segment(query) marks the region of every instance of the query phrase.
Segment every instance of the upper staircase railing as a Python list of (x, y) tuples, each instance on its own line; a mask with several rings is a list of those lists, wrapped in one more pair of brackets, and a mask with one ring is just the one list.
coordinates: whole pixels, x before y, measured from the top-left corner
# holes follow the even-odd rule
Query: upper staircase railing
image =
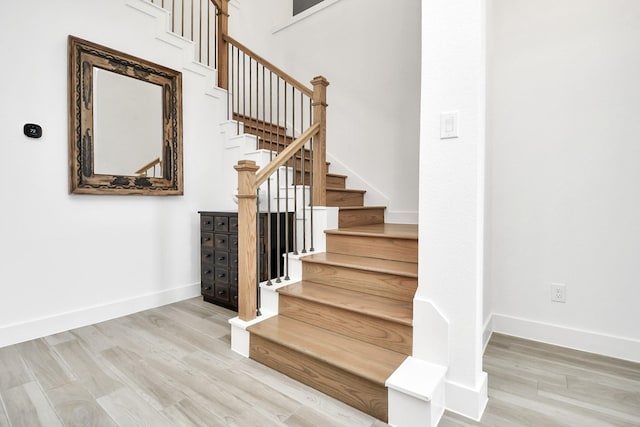
[(194, 59), (201, 63), (214, 68), (218, 70), (218, 86), (227, 90), (227, 47), (223, 37), (228, 31), (228, 6), (229, 0), (146, 0), (168, 11), (171, 15), (171, 31), (194, 42), (196, 54)]
[[(261, 169), (253, 161), (242, 160), (234, 167), (238, 172), (238, 291), (239, 318), (246, 322), (258, 316), (259, 280), (266, 278), (267, 284), (289, 279), (288, 255), (313, 251), (313, 206), (326, 206), (326, 89), (329, 84), (324, 77), (318, 76), (311, 81), (312, 87), (307, 87), (233, 38), (228, 33), (228, 0), (147, 0), (171, 12), (171, 31), (193, 41), (196, 48), (196, 60), (217, 69), (219, 87), (228, 90), (228, 119), (236, 122), (237, 132), (250, 133), (256, 136), (259, 149), (268, 150), (270, 162)], [(257, 238), (257, 214), (267, 212), (268, 230), (277, 236), (277, 253), (258, 256), (262, 250)], [(281, 213), (294, 216), (291, 224), (288, 218), (281, 221)], [(284, 261), (277, 259), (273, 262), (268, 257), (280, 258), (284, 251)], [(276, 215), (273, 229), (271, 221), (273, 211)]]

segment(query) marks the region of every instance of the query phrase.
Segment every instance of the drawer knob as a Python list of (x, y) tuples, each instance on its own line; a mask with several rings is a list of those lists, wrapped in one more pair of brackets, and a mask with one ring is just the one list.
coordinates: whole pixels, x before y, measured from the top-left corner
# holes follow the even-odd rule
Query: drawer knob
[(225, 273), (220, 273), (218, 276), (218, 278), (224, 278), (226, 276)]
[(218, 291), (217, 294), (221, 296), (224, 295), (225, 295), (226, 291), (222, 290)]
[(225, 224), (225, 222), (219, 222), (217, 224), (219, 227), (223, 227)]
[(210, 274), (211, 272), (211, 270), (205, 270), (203, 274), (206, 275)]
[(217, 259), (220, 261), (224, 261), (226, 258), (223, 256), (222, 256)]
[(210, 225), (211, 223), (210, 219), (209, 221), (208, 219), (205, 223), (206, 225)]
[(210, 286), (206, 286), (208, 287), (202, 288), (206, 291), (208, 291), (212, 289), (212, 287)]
[(225, 242), (225, 240), (223, 239), (219, 239), (217, 242), (220, 244), (224, 244)]
[(205, 258), (211, 258), (212, 254), (208, 253), (206, 255), (205, 253)]

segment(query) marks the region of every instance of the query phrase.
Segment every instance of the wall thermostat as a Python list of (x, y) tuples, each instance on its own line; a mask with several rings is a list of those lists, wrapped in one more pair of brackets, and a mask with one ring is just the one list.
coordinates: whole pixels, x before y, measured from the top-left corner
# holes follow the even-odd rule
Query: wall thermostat
[(24, 125), (24, 133), (27, 137), (36, 138), (40, 138), (42, 135), (42, 129), (40, 125), (28, 123)]

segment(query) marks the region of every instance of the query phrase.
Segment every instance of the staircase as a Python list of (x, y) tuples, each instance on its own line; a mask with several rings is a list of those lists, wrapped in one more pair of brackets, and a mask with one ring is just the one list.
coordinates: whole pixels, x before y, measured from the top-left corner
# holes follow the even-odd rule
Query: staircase
[[(326, 200), (313, 198), (315, 204), (338, 207), (338, 229), (326, 231), (326, 252), (303, 256), (301, 260), (302, 281), (278, 289), (278, 315), (265, 320), (255, 319), (256, 301), (243, 301), (253, 318), (232, 318), (232, 346), (235, 350), (375, 417), (398, 426), (436, 425), (444, 409), (444, 376), (447, 368), (429, 364), (411, 357), (413, 340), (413, 300), (417, 287), (417, 225), (384, 224), (385, 206), (364, 206), (365, 191), (346, 188), (347, 175), (330, 173), (328, 162), (322, 174), (324, 163), (315, 161), (313, 181), (324, 176), (326, 180)], [(148, 1), (164, 8), (168, 34), (181, 33), (180, 43), (190, 33), (198, 64), (205, 58), (209, 66), (216, 65), (218, 87), (226, 91), (228, 119), (238, 123), (237, 133), (254, 134), (257, 138), (256, 149), (280, 153), (292, 143), (302, 150), (273, 166), (275, 177), (283, 165), (288, 166), (285, 175), (291, 184), (291, 166), (295, 172), (293, 182), (299, 186), (309, 186), (312, 182), (310, 155), (305, 134), (314, 139), (314, 158), (325, 160), (324, 144), (326, 125), (326, 80), (318, 76), (312, 80), (313, 90), (306, 88), (229, 36), (227, 30), (228, 0), (209, 0), (205, 2), (207, 17), (215, 9), (215, 25), (211, 40), (201, 41), (204, 31), (201, 25), (194, 34), (193, 22), (170, 10), (159, 0), (128, 0), (130, 5), (152, 15), (157, 13), (156, 7), (148, 8)], [(239, 214), (241, 197), (252, 198), (260, 184), (254, 175), (247, 191), (237, 188)], [(284, 105), (265, 100), (266, 88), (280, 99), (280, 81), (283, 85)], [(252, 83), (251, 70), (269, 76), (268, 83)], [(237, 169), (239, 185), (244, 172), (255, 167), (247, 162)], [(255, 280), (246, 279), (245, 296), (253, 293)], [(169, 2), (172, 9), (184, 10), (185, 1)], [(306, 103), (294, 104), (297, 98), (309, 100), (309, 115)], [(287, 96), (293, 101), (287, 114)], [(248, 89), (244, 77), (244, 70), (248, 70)], [(252, 118), (252, 105), (255, 113), (264, 119)], [(251, 231), (251, 221), (244, 221), (245, 227)], [(248, 271), (256, 263), (246, 262)], [(325, 185), (314, 185), (315, 189), (324, 189)]]
[[(339, 229), (325, 231), (327, 252), (302, 257), (302, 281), (279, 289), (279, 314), (249, 327), (251, 358), (384, 421), (388, 420), (388, 407), (386, 381), (412, 351), (412, 300), (417, 287), (417, 225), (384, 224), (384, 206), (363, 206), (365, 191), (346, 189), (346, 176), (327, 173), (327, 205), (339, 207)], [(244, 125), (244, 131), (258, 136), (258, 148), (280, 150), (288, 144), (284, 128), (272, 129), (269, 136), (264, 134), (264, 124), (245, 117), (236, 116)], [(308, 172), (297, 166), (296, 181), (298, 185), (309, 182)]]

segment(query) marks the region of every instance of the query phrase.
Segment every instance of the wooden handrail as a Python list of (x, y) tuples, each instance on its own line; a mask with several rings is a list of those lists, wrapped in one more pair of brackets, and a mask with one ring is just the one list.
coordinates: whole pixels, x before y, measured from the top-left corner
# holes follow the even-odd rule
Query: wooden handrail
[(136, 171), (135, 170), (135, 174), (140, 174), (144, 173), (146, 176), (146, 171), (152, 167), (154, 167), (156, 165), (161, 164), (161, 159), (159, 158), (157, 158), (142, 167)]
[(264, 182), (280, 167), (290, 160), (302, 147), (305, 143), (319, 132), (320, 128), (320, 124), (316, 123), (299, 136), (294, 142), (288, 145), (286, 149), (279, 153), (270, 163), (266, 165), (256, 174), (255, 187), (256, 189)]
[(311, 98), (313, 95), (313, 91), (271, 63), (257, 54), (247, 47), (231, 37), (227, 34), (223, 34), (223, 39), (245, 53), (266, 68), (272, 71), (285, 81), (306, 95)]

